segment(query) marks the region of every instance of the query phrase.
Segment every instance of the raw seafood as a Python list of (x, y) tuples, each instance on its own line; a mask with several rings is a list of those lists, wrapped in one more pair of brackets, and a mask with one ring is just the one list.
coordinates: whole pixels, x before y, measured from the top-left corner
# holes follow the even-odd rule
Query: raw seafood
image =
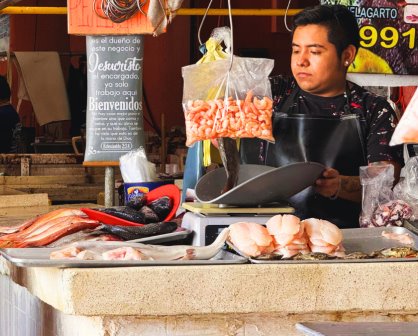
[(143, 224), (145, 223), (145, 219), (144, 214), (129, 207), (125, 206), (122, 206), (118, 207), (106, 208), (100, 209), (96, 209), (107, 214), (120, 218), (136, 223)]
[(274, 250), (274, 246), (273, 239), (269, 234), (266, 228), (260, 224), (249, 222), (237, 222), (229, 226), (229, 236), (228, 240), (243, 254), (247, 256), (256, 257), (262, 254), (266, 254), (270, 253)]
[(285, 259), (300, 252), (305, 253), (309, 252), (309, 248), (307, 244), (307, 238), (305, 233), (304, 224), (299, 218), (293, 215), (275, 215), (266, 222), (268, 233), (274, 237), (275, 249), (276, 252), (282, 254)]
[(347, 254), (342, 258), (345, 259), (364, 259), (373, 258), (373, 257), (365, 253), (361, 252), (353, 252), (348, 254)]
[(219, 150), (223, 165), (224, 166), (227, 178), (225, 185), (221, 193), (226, 193), (237, 185), (239, 173), (240, 160), (236, 142), (236, 140), (229, 138), (218, 138), (217, 141), (219, 146)]
[(176, 230), (178, 226), (176, 222), (159, 222), (157, 223), (153, 223), (142, 226), (129, 226), (109, 225), (103, 224), (100, 228), (100, 230), (113, 234), (125, 240), (130, 240), (137, 239), (145, 237), (153, 236), (161, 234), (170, 233)]
[[(47, 222), (53, 219), (66, 216), (73, 215), (84, 217), (86, 217), (86, 214), (80, 210), (76, 209), (70, 209), (64, 208), (62, 209), (58, 209), (36, 217), (26, 221), (20, 225), (13, 227), (0, 227), (0, 234), (10, 234), (24, 231), (28, 233)], [(25, 230), (30, 227), (32, 229)]]
[(202, 140), (224, 138), (251, 138), (256, 137), (274, 142), (274, 138), (272, 134), (272, 111), (273, 103), (271, 99), (267, 97), (260, 99), (254, 96), (251, 89), (244, 100), (225, 99), (207, 100), (190, 100), (184, 105), (186, 125), (186, 146), (191, 146), (194, 142)]
[(76, 216), (65, 216), (67, 217), (58, 218), (48, 222), (46, 229), (42, 228), (28, 236), (18, 239), (5, 241), (2, 245), (0, 242), (1, 247), (15, 248), (32, 247), (45, 246), (58, 239), (64, 236), (81, 230), (94, 228), (100, 225), (98, 221)]
[(378, 251), (373, 252), (370, 257), (383, 258), (414, 258), (418, 257), (418, 251), (410, 247), (392, 247), (394, 248), (389, 248)]
[[(104, 258), (103, 254), (106, 253), (106, 258), (121, 256), (125, 258), (127, 253), (133, 258), (139, 255), (143, 258), (145, 258), (140, 260), (160, 260), (165, 261), (185, 259), (190, 259), (207, 260), (215, 256), (222, 248), (230, 232), (229, 228), (225, 228), (220, 233), (216, 239), (211, 245), (205, 246), (174, 245), (172, 246), (148, 245), (137, 243), (131, 243), (132, 245), (119, 247), (121, 248), (104, 251), (100, 253), (94, 250), (94, 248), (86, 249), (79, 245), (71, 246), (61, 250), (52, 252), (49, 257), (52, 259), (73, 259), (78, 258), (78, 254), (89, 249), (91, 252), (88, 256), (95, 256), (95, 260), (100, 260)], [(133, 248), (140, 253), (135, 253), (126, 249)], [(105, 247), (99, 245), (97, 248), (99, 250), (105, 248)], [(107, 259), (111, 261), (115, 259)]]
[(299, 253), (295, 255), (290, 258), (292, 260), (327, 260), (336, 259), (336, 257), (325, 253), (317, 252), (312, 252), (308, 253)]
[(412, 245), (414, 244), (414, 240), (411, 236), (411, 235), (407, 233), (401, 234), (400, 233), (383, 231), (382, 234), (382, 236), (388, 239), (391, 239), (399, 241), (401, 244), (408, 245)]
[(159, 221), (162, 221), (167, 217), (171, 210), (173, 206), (171, 198), (167, 196), (164, 196), (160, 198), (153, 201), (146, 205), (151, 209), (151, 210), (155, 212), (155, 213), (158, 217)]
[[(160, 221), (159, 216), (149, 207), (145, 205), (138, 211), (138, 212), (143, 215), (144, 220), (143, 223), (146, 224), (151, 223), (155, 223)], [(161, 220), (165, 219), (165, 217), (162, 219)]]
[(310, 218), (302, 221), (305, 225), (305, 229), (309, 240), (309, 246), (312, 252), (319, 252), (326, 253), (331, 255), (337, 253), (338, 256), (343, 256), (343, 252), (344, 250), (341, 244), (343, 238), (341, 230), (337, 226), (332, 223), (328, 221), (314, 218)]
[(371, 219), (371, 224), (376, 227), (387, 226), (401, 226), (404, 220), (408, 220), (412, 215), (413, 211), (411, 207), (405, 202), (401, 200), (394, 200), (378, 206), (374, 212)]
[(145, 193), (135, 192), (134, 193), (129, 195), (128, 198), (129, 198), (127, 203), (126, 205), (131, 208), (135, 210), (139, 210), (140, 208), (146, 204), (147, 200), (146, 194)]
[[(102, 253), (102, 259), (105, 260), (145, 260), (149, 259), (142, 253), (137, 249), (130, 247), (123, 247), (111, 250)], [(85, 250), (84, 252), (88, 251), (89, 250)]]

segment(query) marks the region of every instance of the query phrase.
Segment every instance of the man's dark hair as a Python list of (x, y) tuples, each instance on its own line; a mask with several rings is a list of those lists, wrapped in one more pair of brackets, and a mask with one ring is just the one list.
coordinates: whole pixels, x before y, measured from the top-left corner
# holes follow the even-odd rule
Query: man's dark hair
[(11, 95), (10, 87), (5, 77), (0, 75), (0, 100), (9, 100)]
[(333, 44), (336, 48), (338, 56), (341, 57), (343, 51), (350, 45), (354, 45), (358, 49), (360, 41), (358, 24), (354, 15), (346, 6), (340, 5), (317, 5), (319, 6), (308, 7), (294, 17), (292, 33), (297, 27), (312, 24), (322, 25), (328, 29), (328, 41)]

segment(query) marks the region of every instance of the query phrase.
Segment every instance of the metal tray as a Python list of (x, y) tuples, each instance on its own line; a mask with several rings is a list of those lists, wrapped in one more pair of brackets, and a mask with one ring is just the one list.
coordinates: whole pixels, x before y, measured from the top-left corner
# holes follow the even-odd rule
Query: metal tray
[[(387, 248), (406, 246), (395, 240), (386, 238), (381, 235), (382, 231), (392, 232), (402, 234), (407, 233), (414, 239), (414, 244), (409, 246), (418, 249), (418, 236), (413, 233), (409, 230), (403, 227), (383, 227), (379, 228), (368, 228), (342, 229), (343, 235), (343, 242), (342, 242), (347, 254), (358, 251), (363, 252), (368, 254), (374, 251)], [(312, 263), (372, 263), (381, 262), (418, 261), (418, 258), (408, 258), (364, 259), (343, 259), (321, 260), (260, 260), (249, 258), (252, 263), (261, 264), (289, 264)]]
[[(178, 266), (185, 265), (209, 265), (232, 264), (241, 264), (246, 263), (248, 259), (229, 252), (222, 249), (212, 258), (208, 260), (183, 260), (163, 261), (145, 260), (141, 261), (133, 260), (129, 260), (125, 261), (121, 260), (110, 261), (106, 260), (93, 260), (49, 259), (50, 253), (61, 248), (12, 248), (8, 249), (0, 249), (0, 254), (14, 265), (22, 267), (45, 267), (68, 268), (91, 268), (114, 267), (127, 267), (150, 266), (169, 266), (174, 265)], [(123, 246), (135, 246), (134, 242)], [(112, 243), (116, 247), (122, 246), (121, 244)]]
[(277, 168), (260, 165), (240, 165), (238, 181), (238, 185), (224, 194), (220, 194), (226, 182), (226, 173), (224, 168), (218, 168), (204, 175), (198, 182), (195, 189), (197, 199), (202, 203), (212, 203), (243, 206), (248, 206), (261, 205), (285, 200), (312, 185), (326, 167), (321, 164), (314, 162), (299, 162)]
[(142, 238), (131, 240), (126, 241), (128, 242), (146, 243), (153, 244), (158, 244), (180, 240), (185, 239), (192, 231), (187, 229), (183, 229), (183, 230), (170, 233), (153, 236)]

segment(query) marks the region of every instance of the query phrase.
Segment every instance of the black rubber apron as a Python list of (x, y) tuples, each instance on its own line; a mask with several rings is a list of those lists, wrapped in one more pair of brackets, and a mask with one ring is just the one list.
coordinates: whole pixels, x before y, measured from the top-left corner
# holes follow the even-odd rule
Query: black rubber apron
[[(277, 143), (267, 145), (266, 161), (267, 165), (279, 167), (294, 162), (303, 162), (307, 161), (318, 162), (338, 170), (341, 175), (354, 176), (359, 176), (359, 167), (366, 164), (366, 154), (363, 128), (358, 115), (350, 113), (350, 101), (348, 96), (344, 107), (345, 113), (340, 116), (312, 116), (304, 114), (298, 114), (298, 106), (295, 102), (300, 93), (300, 89), (296, 88), (285, 103), (282, 109), (286, 113), (275, 113), (273, 121), (273, 134)], [(295, 207), (297, 214), (303, 218), (314, 217), (331, 221), (341, 228), (358, 227), (358, 220), (362, 204), (340, 199), (331, 200), (314, 192), (314, 188), (310, 187), (290, 199), (290, 203)]]
[[(244, 163), (261, 163), (261, 161), (270, 166), (279, 167), (295, 162), (304, 162), (309, 161), (318, 162), (338, 170), (341, 175), (354, 176), (359, 176), (359, 167), (366, 164), (364, 133), (364, 123), (360, 121), (359, 116), (351, 113), (349, 96), (344, 108), (346, 112), (342, 116), (318, 117), (298, 113), (298, 106), (295, 102), (300, 93), (300, 89), (296, 88), (286, 101), (282, 109), (283, 113), (274, 113), (273, 122), (273, 134), (276, 140), (275, 144), (254, 141), (246, 142), (242, 149), (241, 157)], [(313, 187), (309, 187), (288, 200), (296, 208), (296, 214), (302, 218), (312, 217), (329, 220), (341, 228), (358, 227), (358, 220), (362, 204), (340, 199), (332, 200), (315, 193)], [(274, 187), (280, 188), (280, 184)]]

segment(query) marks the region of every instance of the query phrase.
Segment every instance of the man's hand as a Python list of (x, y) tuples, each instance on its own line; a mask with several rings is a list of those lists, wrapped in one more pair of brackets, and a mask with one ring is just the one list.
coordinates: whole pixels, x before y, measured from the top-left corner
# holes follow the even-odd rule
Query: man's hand
[(318, 178), (315, 182), (315, 191), (321, 195), (325, 197), (335, 197), (339, 193), (341, 185), (341, 177), (338, 171), (332, 168), (326, 168), (322, 173), (321, 177)]

